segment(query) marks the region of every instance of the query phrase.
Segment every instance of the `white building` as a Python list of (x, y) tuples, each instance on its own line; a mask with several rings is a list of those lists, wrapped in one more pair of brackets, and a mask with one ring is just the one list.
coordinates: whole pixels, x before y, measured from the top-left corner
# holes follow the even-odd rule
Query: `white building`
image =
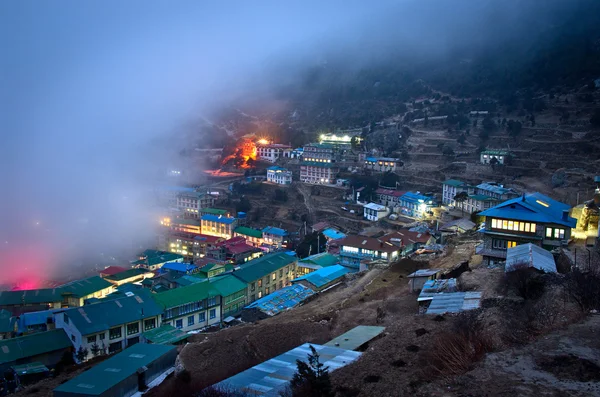
[(494, 157), (498, 160), (497, 164), (504, 164), (508, 162), (508, 157), (510, 157), (510, 153), (506, 151), (498, 150), (485, 150), (480, 153), (480, 160), (482, 164), (490, 164), (490, 162)]
[(177, 197), (177, 209), (183, 212), (184, 216), (188, 218), (199, 219), (199, 210), (205, 208), (213, 207), (215, 202), (216, 198), (215, 196), (207, 193), (198, 192), (194, 191), (195, 192), (190, 192), (180, 193)]
[(378, 157), (366, 157), (363, 167), (364, 169), (371, 170), (377, 172), (383, 172), (392, 171), (390, 172), (397, 171), (395, 170), (404, 164), (400, 159), (396, 158)]
[(284, 152), (292, 148), (288, 145), (280, 144), (265, 144), (257, 143), (257, 155), (260, 160), (264, 160), (272, 163), (276, 162), (280, 158), (285, 157)]
[(373, 221), (377, 221), (383, 218), (388, 215), (389, 211), (388, 211), (387, 207), (378, 204), (372, 203), (364, 205), (364, 218)]
[(267, 181), (278, 184), (287, 185), (292, 183), (292, 172), (284, 168), (276, 166), (267, 168)]
[(456, 204), (454, 198), (458, 193), (465, 192), (468, 194), (472, 194), (475, 192), (475, 188), (462, 181), (450, 179), (443, 182), (442, 203), (449, 206), (455, 206)]

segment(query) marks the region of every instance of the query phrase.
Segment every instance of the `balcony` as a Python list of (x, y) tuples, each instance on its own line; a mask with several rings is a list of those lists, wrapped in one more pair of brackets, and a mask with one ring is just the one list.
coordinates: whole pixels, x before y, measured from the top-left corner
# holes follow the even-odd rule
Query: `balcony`
[(479, 255), (497, 258), (504, 259), (506, 259), (506, 250), (496, 249), (491, 248), (487, 248), (483, 245), (485, 244), (481, 244), (477, 246), (476, 245), (475, 251), (477, 255)]

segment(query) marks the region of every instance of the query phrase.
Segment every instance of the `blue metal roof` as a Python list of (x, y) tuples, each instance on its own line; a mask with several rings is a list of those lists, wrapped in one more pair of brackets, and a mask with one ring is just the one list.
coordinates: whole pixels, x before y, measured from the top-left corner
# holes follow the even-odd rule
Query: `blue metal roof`
[(418, 193), (408, 192), (401, 196), (400, 199), (402, 201), (406, 201), (412, 203), (417, 203), (421, 200), (424, 202), (428, 202), (432, 200), (432, 198)]
[(247, 308), (256, 308), (269, 315), (275, 315), (281, 312), (294, 307), (299, 304), (307, 298), (315, 293), (311, 289), (298, 284), (277, 290), (262, 298), (257, 300), (246, 307)]
[(303, 280), (305, 280), (318, 288), (328, 284), (341, 278), (346, 274), (350, 272), (349, 269), (341, 265), (332, 265), (334, 266), (325, 267), (292, 280), (292, 282)]
[(495, 185), (488, 183), (484, 183), (477, 185), (477, 188), (495, 193), (501, 195), (505, 194), (511, 191), (511, 189), (505, 188), (501, 186)]
[(183, 272), (185, 273), (192, 272), (198, 268), (197, 266), (187, 263), (171, 262), (163, 265), (161, 269), (161, 272), (171, 270), (179, 272)]
[(563, 225), (572, 228), (576, 226), (577, 220), (571, 217), (563, 218), (563, 213), (570, 210), (570, 206), (552, 199), (540, 193), (532, 193), (506, 201), (479, 214), (481, 216), (485, 216), (534, 222), (539, 223), (551, 223)]
[(287, 169), (279, 166), (270, 166), (272, 167), (268, 167), (267, 170), (276, 171), (288, 171)]
[(375, 157), (368, 157), (367, 156), (366, 161), (372, 162), (376, 162), (379, 160)]
[(237, 218), (231, 218), (220, 216), (210, 214), (206, 214), (201, 217), (201, 220), (216, 222), (221, 223), (229, 224), (233, 223), (236, 219)]
[(286, 231), (283, 229), (270, 226), (268, 226), (262, 229), (263, 234), (264, 233), (266, 233), (283, 237), (288, 235), (287, 231)]
[(343, 233), (337, 230), (332, 228), (329, 228), (322, 231), (323, 235), (328, 238), (331, 239), (340, 239), (345, 237), (347, 236)]

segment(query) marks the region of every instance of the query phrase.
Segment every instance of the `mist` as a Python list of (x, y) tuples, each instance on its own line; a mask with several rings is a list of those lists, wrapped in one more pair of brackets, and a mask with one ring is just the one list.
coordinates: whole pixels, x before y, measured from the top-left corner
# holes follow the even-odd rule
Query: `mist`
[[(129, 250), (134, 247), (153, 243), (157, 217), (148, 201), (148, 190), (157, 183), (156, 177), (173, 164), (181, 164), (178, 154), (186, 145), (179, 132), (182, 125), (201, 118), (209, 119), (221, 109), (239, 101), (264, 100), (299, 82), (303, 72), (326, 61), (351, 73), (383, 60), (412, 65), (416, 61), (442, 59), (462, 48), (482, 48), (488, 41), (516, 31), (501, 28), (512, 25), (536, 9), (535, 2), (481, 1), (321, 1), (202, 2), (185, 0), (174, 2), (152, 1), (69, 1), (53, 2), (9, 1), (0, 3), (0, 41), (4, 50), (0, 58), (1, 118), (0, 275), (0, 285), (21, 280), (39, 280), (76, 272), (83, 258)], [(190, 169), (190, 174), (200, 177), (201, 169)], [(562, 7), (571, 2), (555, 2)]]

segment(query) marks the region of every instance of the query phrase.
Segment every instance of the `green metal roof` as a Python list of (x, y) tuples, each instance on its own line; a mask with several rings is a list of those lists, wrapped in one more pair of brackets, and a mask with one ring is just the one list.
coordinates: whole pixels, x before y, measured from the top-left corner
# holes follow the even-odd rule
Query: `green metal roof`
[(54, 392), (71, 393), (78, 395), (100, 395), (131, 376), (136, 373), (138, 369), (145, 366), (148, 367), (155, 361), (176, 348), (175, 346), (167, 345), (138, 343), (98, 364), (74, 378), (66, 382), (54, 389)]
[(55, 288), (53, 289), (41, 289), (31, 290), (9, 291), (0, 291), (0, 305), (4, 306), (28, 304), (39, 304), (55, 302), (61, 302), (63, 299), (61, 294), (63, 289), (59, 288)]
[(270, 273), (294, 262), (298, 259), (296, 256), (289, 255), (286, 253), (273, 253), (250, 261), (245, 264), (238, 270), (234, 271), (233, 275), (245, 282), (249, 283), (261, 278)]
[(143, 335), (148, 341), (154, 344), (173, 344), (186, 339), (190, 336), (187, 333), (181, 330), (170, 325), (165, 324), (160, 327), (144, 332)]
[(507, 151), (501, 150), (484, 150), (486, 151), (482, 151), (481, 154), (496, 155), (502, 155), (504, 156), (511, 155), (511, 153)]
[(12, 366), (11, 368), (18, 376), (22, 376), (30, 374), (49, 372), (48, 368), (40, 362), (32, 362), (32, 363), (21, 365)]
[(199, 301), (211, 297), (218, 296), (219, 292), (213, 287), (211, 283), (201, 282), (199, 283), (190, 285), (174, 289), (169, 290), (153, 296), (154, 300), (165, 309), (180, 306), (185, 304)]
[(71, 294), (77, 297), (84, 297), (110, 287), (114, 285), (98, 276), (93, 276), (85, 279), (73, 281), (69, 283), (63, 285), (59, 287), (66, 294)]
[(301, 165), (312, 166), (320, 167), (325, 168), (333, 168), (331, 167), (335, 164), (331, 163), (320, 162), (310, 161), (302, 161)]
[(0, 310), (0, 333), (5, 333), (10, 332), (14, 330), (14, 324), (15, 320), (12, 316), (12, 313), (6, 310)]
[(205, 208), (200, 210), (201, 213), (206, 214), (221, 215), (223, 216), (229, 213), (229, 211), (223, 209), (211, 208)]
[(261, 230), (254, 229), (252, 228), (241, 226), (242, 227), (238, 227), (233, 231), (236, 233), (247, 236), (257, 238), (262, 238), (263, 234)]
[(337, 347), (348, 350), (354, 350), (358, 348), (376, 337), (384, 331), (386, 327), (360, 325), (324, 344), (326, 346)]
[(134, 296), (108, 300), (109, 301), (101, 300), (100, 302), (66, 310), (64, 312), (82, 335), (88, 335), (104, 331), (112, 327), (160, 315), (164, 310), (153, 300), (149, 291), (145, 290), (138, 290)]
[(444, 185), (448, 185), (456, 187), (460, 187), (464, 185), (466, 185), (466, 183), (458, 180), (450, 179), (443, 182)]
[(63, 329), (57, 329), (49, 331), (36, 333), (25, 336), (10, 339), (0, 340), (0, 364), (8, 363), (46, 353), (67, 348), (73, 345), (71, 341)]
[(469, 195), (469, 198), (480, 201), (498, 201), (498, 200), (492, 197), (487, 196), (479, 194), (475, 194), (473, 195)]
[(306, 258), (300, 261), (300, 264), (305, 263), (310, 263), (318, 266), (325, 267), (336, 265), (339, 261), (337, 256), (327, 253), (319, 253), (321, 254), (316, 254)]
[(134, 268), (109, 276), (105, 277), (105, 280), (120, 281), (128, 279), (133, 277), (140, 276), (148, 272), (147, 270), (138, 268)]
[(241, 281), (237, 278), (232, 275), (227, 275), (223, 276), (218, 276), (214, 278), (210, 279), (210, 282), (220, 294), (221, 296), (225, 297), (234, 294), (247, 288), (247, 284)]

